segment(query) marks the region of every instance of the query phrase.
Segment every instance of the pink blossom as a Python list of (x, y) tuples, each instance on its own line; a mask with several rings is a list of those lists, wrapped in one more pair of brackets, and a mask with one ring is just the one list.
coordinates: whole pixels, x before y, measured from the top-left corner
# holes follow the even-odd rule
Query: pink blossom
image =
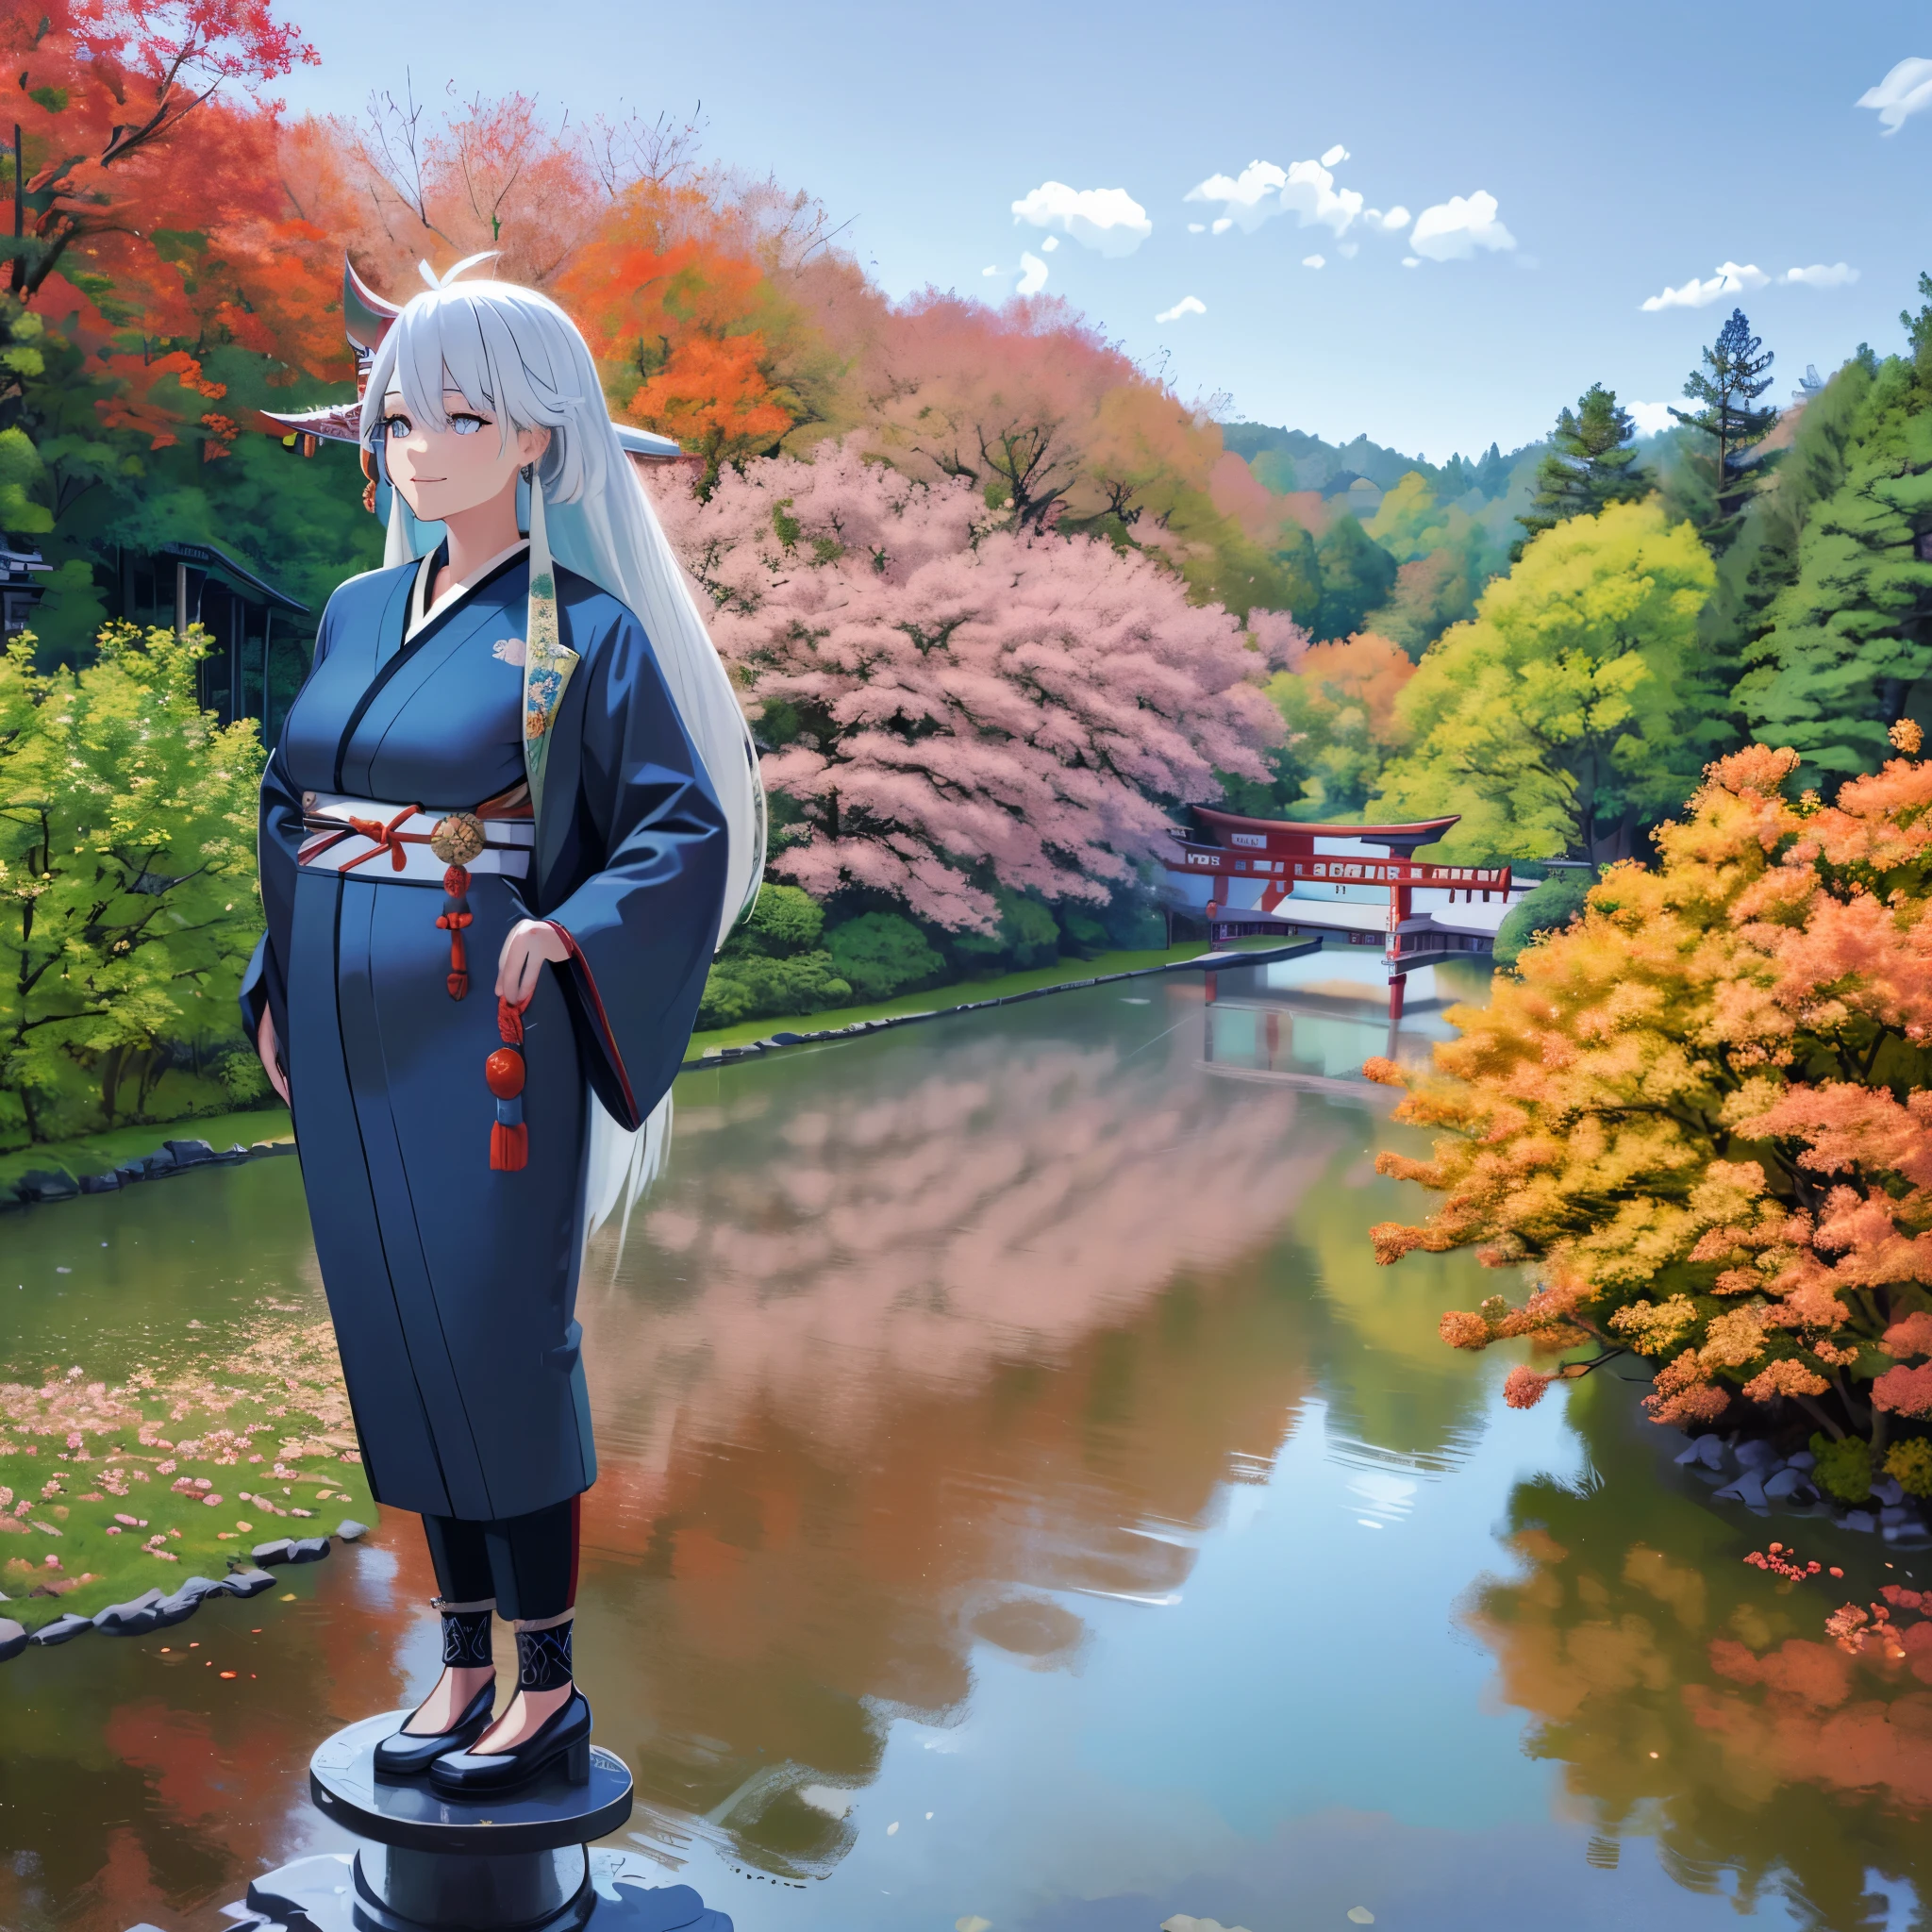
[(1504, 1383), (1504, 1397), (1506, 1405), (1513, 1408), (1525, 1409), (1535, 1407), (1541, 1399), (1557, 1376), (1533, 1370), (1525, 1365), (1518, 1365), (1510, 1370)]
[(777, 841), (773, 871), (823, 898), (850, 886), (887, 893), (942, 927), (990, 929), (996, 913), (988, 880), (1050, 899), (1101, 901), (1166, 848), (1169, 808), (1220, 796), (1219, 771), (1264, 779), (1260, 751), (1282, 728), (1257, 680), (1294, 642), (1280, 625), (1256, 649), (1224, 609), (1192, 605), (1175, 573), (1102, 541), (998, 526), (978, 493), (957, 480), (920, 482), (829, 441), (809, 461), (773, 458), (726, 475), (707, 505), (675, 484), (660, 487), (658, 504), (675, 544), (712, 603), (711, 634), (757, 715), (785, 731), (762, 763), (768, 787), (794, 814)]

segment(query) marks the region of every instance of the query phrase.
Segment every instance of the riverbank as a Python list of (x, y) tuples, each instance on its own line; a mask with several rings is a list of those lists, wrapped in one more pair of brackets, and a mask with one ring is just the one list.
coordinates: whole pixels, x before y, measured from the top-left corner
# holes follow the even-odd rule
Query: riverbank
[(688, 1067), (724, 1050), (750, 1046), (783, 1034), (806, 1036), (934, 1016), (939, 1013), (970, 1010), (1008, 1000), (1084, 987), (1098, 981), (1190, 966), (1211, 953), (1250, 952), (1277, 956), (1282, 948), (1268, 941), (1236, 941), (1213, 948), (1206, 941), (1189, 941), (1166, 949), (1108, 952), (1085, 959), (1059, 959), (1052, 966), (984, 979), (962, 981), (874, 1004), (833, 1008), (792, 1017), (768, 1017), (693, 1034), (685, 1063)]
[(0, 1202), (10, 1201), (22, 1177), (32, 1171), (65, 1172), (77, 1181), (84, 1176), (108, 1173), (123, 1164), (152, 1155), (169, 1139), (205, 1141), (219, 1152), (238, 1143), (243, 1146), (291, 1139), (292, 1130), (288, 1109), (277, 1102), (265, 1107), (216, 1116), (125, 1126), (98, 1134), (28, 1145), (0, 1153)]

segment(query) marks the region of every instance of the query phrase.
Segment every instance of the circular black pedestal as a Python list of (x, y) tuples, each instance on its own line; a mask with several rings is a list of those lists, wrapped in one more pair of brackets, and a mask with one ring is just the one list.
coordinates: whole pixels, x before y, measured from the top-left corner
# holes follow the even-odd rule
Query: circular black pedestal
[(334, 1735), (316, 1750), (310, 1764), (310, 1793), (320, 1811), (369, 1843), (354, 1859), (351, 1924), (360, 1932), (427, 1932), (427, 1928), (463, 1928), (463, 1932), (575, 1932), (595, 1906), (585, 1846), (623, 1825), (632, 1812), (632, 1782), (628, 1770), (615, 1755), (591, 1746), (590, 1779), (572, 1782), (560, 1763), (513, 1791), (473, 1800), (445, 1799), (424, 1778), (390, 1782), (375, 1776), (375, 1745), (400, 1728), (407, 1710), (369, 1718)]
[(572, 1784), (559, 1764), (515, 1791), (476, 1800), (446, 1799), (436, 1792), (425, 1778), (393, 1783), (376, 1779), (372, 1757), (375, 1743), (398, 1730), (410, 1713), (403, 1709), (366, 1719), (331, 1736), (310, 1759), (310, 1794), (323, 1814), (366, 1840), (411, 1852), (489, 1856), (545, 1853), (586, 1844), (621, 1827), (632, 1814), (632, 1779), (622, 1759), (593, 1744), (589, 1783)]

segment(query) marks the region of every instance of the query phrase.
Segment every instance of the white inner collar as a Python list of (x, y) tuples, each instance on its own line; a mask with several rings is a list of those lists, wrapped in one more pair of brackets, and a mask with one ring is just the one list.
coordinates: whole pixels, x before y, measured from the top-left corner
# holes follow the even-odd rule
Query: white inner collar
[(410, 620), (405, 637), (405, 642), (429, 623), (460, 601), (474, 587), (507, 560), (527, 548), (528, 539), (522, 537), (484, 562), (469, 578), (458, 580), (432, 603), (427, 602), (437, 568), (438, 551), (432, 551), (421, 558), (410, 600)]

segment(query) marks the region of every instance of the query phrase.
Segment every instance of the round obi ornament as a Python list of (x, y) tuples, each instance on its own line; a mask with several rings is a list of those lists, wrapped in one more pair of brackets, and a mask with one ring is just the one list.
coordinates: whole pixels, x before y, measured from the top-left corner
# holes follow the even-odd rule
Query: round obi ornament
[(485, 850), (487, 841), (483, 823), (473, 813), (457, 811), (441, 818), (429, 834), (428, 842), (434, 855), (447, 866), (466, 867)]
[(522, 1093), (525, 1080), (525, 1064), (521, 1054), (507, 1046), (498, 1048), (488, 1056), (485, 1065), (486, 1083), (493, 1096), (501, 1100), (514, 1099)]

